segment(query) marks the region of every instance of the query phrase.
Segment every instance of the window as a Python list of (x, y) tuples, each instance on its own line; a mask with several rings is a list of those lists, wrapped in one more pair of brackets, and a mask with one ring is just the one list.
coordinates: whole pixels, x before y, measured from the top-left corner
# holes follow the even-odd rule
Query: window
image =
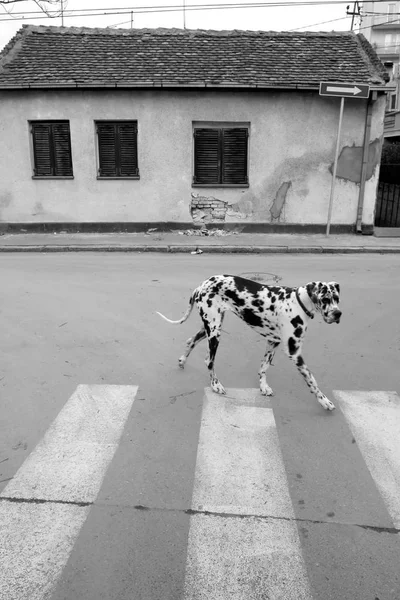
[(394, 3), (389, 3), (388, 6), (387, 17), (387, 21), (389, 22), (393, 22), (394, 20), (394, 15), (396, 7), (396, 4)]
[(195, 127), (194, 132), (194, 168), (193, 185), (220, 185), (248, 185), (248, 127)]
[(103, 178), (139, 178), (138, 160), (137, 151), (137, 121), (119, 121), (115, 122), (97, 122), (96, 127), (98, 139), (98, 177)]
[(33, 146), (34, 168), (34, 177), (73, 177), (70, 130), (69, 121), (31, 121), (31, 127)]
[(395, 110), (396, 108), (396, 94), (392, 94), (390, 97), (390, 110)]

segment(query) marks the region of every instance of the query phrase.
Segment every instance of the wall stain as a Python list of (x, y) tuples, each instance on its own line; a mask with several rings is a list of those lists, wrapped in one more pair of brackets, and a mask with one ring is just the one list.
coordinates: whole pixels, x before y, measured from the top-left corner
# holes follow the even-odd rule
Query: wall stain
[(280, 219), (281, 213), (286, 200), (287, 193), (291, 186), (291, 181), (288, 181), (281, 184), (277, 192), (274, 200), (270, 208), (271, 218), (272, 221), (276, 221)]
[(11, 192), (2, 192), (0, 195), (0, 220), (2, 217), (3, 210), (7, 209), (11, 204), (12, 202), (12, 196)]

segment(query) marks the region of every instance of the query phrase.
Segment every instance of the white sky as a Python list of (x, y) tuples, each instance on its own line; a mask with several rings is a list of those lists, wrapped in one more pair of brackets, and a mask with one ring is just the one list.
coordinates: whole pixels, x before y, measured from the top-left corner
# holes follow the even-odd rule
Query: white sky
[[(269, 6), (274, 0), (267, 0), (266, 7), (250, 8), (252, 0), (231, 0), (231, 4), (246, 4), (244, 8), (201, 10), (190, 10), (190, 6), (207, 4), (215, 6), (229, 3), (229, 0), (64, 0), (64, 26), (106, 27), (115, 26), (123, 28), (131, 28), (131, 11), (133, 11), (133, 28), (175, 27), (183, 28), (184, 23), (183, 10), (178, 7), (186, 3), (185, 19), (187, 29), (235, 29), (288, 31), (294, 29), (305, 31), (315, 31), (350, 30), (351, 17), (346, 17), (346, 7), (348, 3), (353, 10), (353, 1), (332, 4), (327, 0), (319, 0), (319, 4), (311, 6), (283, 6), (277, 7)], [(0, 50), (25, 23), (52, 25), (61, 26), (61, 17), (49, 18), (36, 18), (42, 14), (34, 0), (19, 1), (14, 4), (2, 5), (0, 0)], [(139, 7), (148, 10), (153, 6), (161, 7), (174, 6), (179, 10), (168, 12), (138, 13)], [(77, 15), (73, 11), (82, 11), (89, 8), (95, 13), (109, 13), (86, 17)], [(42, 1), (42, 5), (53, 10), (58, 7)], [(295, 2), (303, 0), (277, 0), (282, 3)], [(254, 0), (254, 3), (262, 3), (263, 0)], [(123, 11), (126, 14), (109, 14)], [(5, 7), (10, 14), (6, 13)]]

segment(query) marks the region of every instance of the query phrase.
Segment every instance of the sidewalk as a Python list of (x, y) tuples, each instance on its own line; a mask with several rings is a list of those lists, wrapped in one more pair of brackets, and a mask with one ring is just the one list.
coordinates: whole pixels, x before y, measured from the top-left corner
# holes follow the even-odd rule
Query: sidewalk
[(249, 234), (228, 232), (223, 235), (188, 235), (183, 232), (161, 232), (153, 231), (149, 233), (139, 233), (85, 234), (81, 233), (13, 234), (0, 235), (0, 252), (129, 252), (157, 252), (188, 253), (200, 250), (205, 253), (396, 253), (400, 253), (400, 237), (381, 237), (350, 234), (329, 235), (319, 234), (315, 235), (295, 234)]

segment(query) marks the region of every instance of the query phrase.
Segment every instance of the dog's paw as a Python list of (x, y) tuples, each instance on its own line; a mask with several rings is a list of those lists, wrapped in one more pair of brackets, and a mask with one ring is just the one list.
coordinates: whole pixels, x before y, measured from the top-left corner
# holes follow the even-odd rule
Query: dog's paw
[(274, 393), (271, 387), (265, 382), (260, 382), (260, 391), (262, 395), (267, 396), (273, 396)]
[(322, 395), (320, 396), (322, 397), (318, 397), (318, 400), (322, 407), (326, 410), (331, 411), (335, 409), (335, 406), (326, 396)]
[(180, 368), (183, 369), (184, 369), (184, 368), (186, 361), (186, 357), (183, 355), (179, 358), (178, 363)]
[(211, 387), (214, 392), (225, 396), (226, 392), (224, 388), (218, 379), (215, 379), (211, 380)]

